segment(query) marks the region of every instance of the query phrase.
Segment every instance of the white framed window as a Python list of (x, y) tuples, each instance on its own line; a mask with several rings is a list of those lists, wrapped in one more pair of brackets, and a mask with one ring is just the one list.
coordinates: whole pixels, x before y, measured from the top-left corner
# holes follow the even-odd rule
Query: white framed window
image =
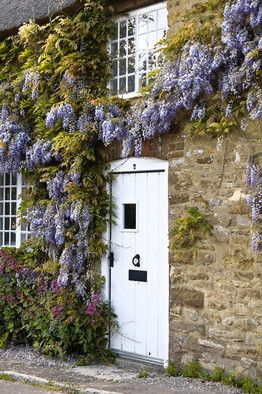
[(0, 174), (0, 247), (19, 247), (22, 242), (26, 241), (29, 237), (29, 230), (27, 224), (18, 225), (17, 211), (21, 202), (23, 191), (27, 188), (22, 178), (22, 174), (10, 173)]
[(160, 40), (166, 37), (167, 29), (167, 9), (166, 2), (161, 2), (152, 6), (141, 8), (131, 12), (126, 16), (119, 17), (116, 21), (116, 26), (114, 35), (110, 43), (110, 52), (112, 59), (112, 77), (109, 87), (113, 95), (122, 95), (125, 97), (131, 97), (135, 94), (147, 83), (146, 79), (148, 72), (158, 65), (158, 59), (159, 55), (156, 51), (156, 43)]

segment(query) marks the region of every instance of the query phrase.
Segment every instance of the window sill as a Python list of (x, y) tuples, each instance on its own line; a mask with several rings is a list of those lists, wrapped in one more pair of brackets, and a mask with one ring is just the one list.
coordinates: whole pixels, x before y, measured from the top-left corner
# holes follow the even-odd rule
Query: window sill
[(143, 96), (142, 93), (138, 92), (133, 92), (135, 93), (131, 93), (114, 96), (122, 99), (126, 99), (126, 100), (130, 99), (141, 98)]

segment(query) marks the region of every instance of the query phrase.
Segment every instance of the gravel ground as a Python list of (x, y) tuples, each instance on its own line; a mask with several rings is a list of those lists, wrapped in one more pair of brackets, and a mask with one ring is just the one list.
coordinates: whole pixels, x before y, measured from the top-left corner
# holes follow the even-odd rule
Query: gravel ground
[[(0, 393), (3, 394), (54, 394), (54, 392), (53, 391), (45, 390), (36, 387), (23, 384), (22, 383), (14, 382), (0, 381)], [(62, 394), (62, 392), (56, 392), (56, 394)]]
[(0, 371), (13, 371), (46, 379), (50, 381), (69, 384), (76, 388), (79, 387), (83, 389), (91, 388), (99, 390), (104, 390), (113, 391), (126, 394), (135, 394), (150, 393), (155, 394), (159, 393), (170, 394), (176, 393), (183, 394), (187, 393), (194, 394), (207, 394), (211, 393), (218, 394), (238, 394), (243, 393), (242, 390), (222, 385), (218, 383), (206, 382), (199, 380), (179, 377), (171, 378), (156, 372), (151, 372), (149, 377), (145, 379), (139, 379), (132, 368), (115, 366), (108, 366), (100, 365), (84, 367), (76, 367), (74, 358), (64, 361), (43, 356), (28, 347), (11, 347), (6, 350), (0, 350)]

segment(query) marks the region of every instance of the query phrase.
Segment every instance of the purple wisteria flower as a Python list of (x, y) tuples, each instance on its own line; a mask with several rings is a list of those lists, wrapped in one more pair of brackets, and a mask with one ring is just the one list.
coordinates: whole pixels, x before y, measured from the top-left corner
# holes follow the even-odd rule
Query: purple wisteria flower
[(1, 110), (0, 127), (0, 173), (9, 172), (15, 172), (19, 171), (22, 166), (27, 147), (30, 140), (29, 135), (29, 129), (26, 124), (21, 124), (14, 120), (11, 120), (8, 109), (4, 105)]
[(49, 195), (50, 198), (56, 200), (60, 200), (65, 198), (65, 194), (66, 192), (65, 190), (68, 183), (68, 179), (64, 171), (59, 171), (53, 179), (47, 182), (47, 188)]
[(58, 121), (62, 121), (62, 124), (64, 129), (70, 129), (74, 123), (74, 111), (72, 105), (67, 103), (63, 103), (52, 107), (52, 109), (47, 113), (46, 118), (46, 127), (48, 128), (52, 128)]
[(52, 151), (52, 145), (51, 141), (47, 140), (47, 141), (40, 139), (35, 142), (31, 148), (27, 150), (26, 155), (26, 164), (29, 169), (32, 169), (41, 165), (46, 164), (51, 162), (55, 157), (54, 153)]
[(39, 91), (40, 75), (37, 71), (31, 70), (29, 70), (25, 72), (25, 74), (24, 81), (22, 91), (24, 94), (28, 92), (29, 91), (31, 92), (31, 96), (32, 100), (36, 100), (37, 99), (39, 95)]

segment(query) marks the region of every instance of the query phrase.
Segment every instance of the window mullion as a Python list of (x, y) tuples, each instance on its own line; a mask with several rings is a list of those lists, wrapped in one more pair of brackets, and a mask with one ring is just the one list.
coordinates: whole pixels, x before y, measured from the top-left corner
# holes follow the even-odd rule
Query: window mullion
[[(17, 175), (17, 203), (16, 201), (17, 213), (22, 201), (22, 174), (20, 173), (18, 174)], [(21, 246), (21, 224), (18, 224), (18, 216), (16, 213), (16, 246), (17, 248)]]
[(139, 90), (139, 36), (138, 32), (139, 22), (139, 17), (137, 14), (135, 17), (136, 24), (135, 33), (135, 91), (138, 92)]

